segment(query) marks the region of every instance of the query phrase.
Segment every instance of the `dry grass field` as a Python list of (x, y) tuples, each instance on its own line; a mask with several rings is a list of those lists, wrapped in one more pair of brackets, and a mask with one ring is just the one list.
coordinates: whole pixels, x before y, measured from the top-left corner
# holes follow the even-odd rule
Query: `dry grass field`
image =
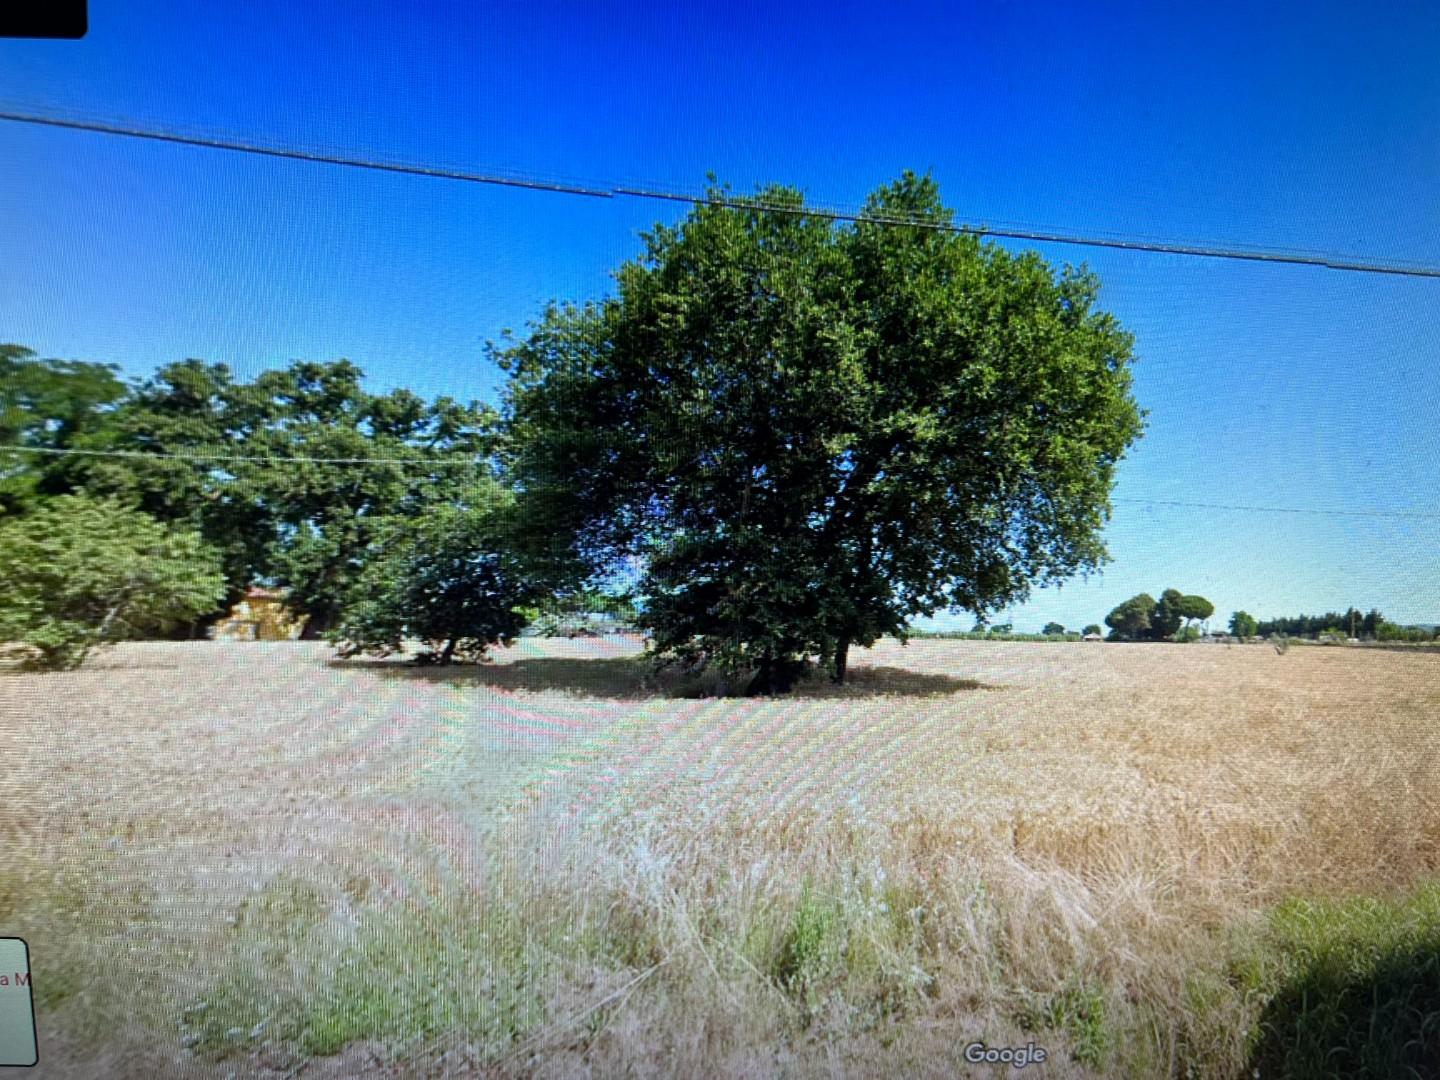
[[(1242, 1075), (1277, 1058), (1267, 1027), (1286, 992), (1345, 927), (1411, 950), (1440, 920), (1440, 656), (1346, 649), (929, 641), (881, 645), (855, 657), (852, 686), (807, 685), (781, 700), (682, 698), (651, 684), (631, 642), (524, 640), (482, 668), (443, 670), (336, 660), (319, 644), (142, 643), (115, 648), (72, 674), (0, 674), (0, 754), (7, 765), (0, 814), (0, 932), (29, 939), (40, 1020), (42, 1075), (155, 1076), (537, 1075), (541, 1076)], [(978, 1038), (993, 1046), (1043, 1046), (1049, 1059), (1025, 1072), (965, 1064), (963, 1048)], [(1440, 1047), (1440, 1016), (1407, 1062)]]

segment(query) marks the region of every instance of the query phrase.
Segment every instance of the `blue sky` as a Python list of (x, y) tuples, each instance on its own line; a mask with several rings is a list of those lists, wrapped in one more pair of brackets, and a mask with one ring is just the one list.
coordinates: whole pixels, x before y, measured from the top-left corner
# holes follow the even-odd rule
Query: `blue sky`
[[(904, 168), (931, 169), (961, 220), (1440, 262), (1440, 6), (1204, 5), (1179, 15), (1169, 5), (775, 6), (560, 4), (417, 6), (319, 2), (295, 5), (94, 4), (84, 42), (0, 41), (0, 105), (31, 110), (578, 181), (698, 190), (709, 170), (742, 189), (773, 180), (801, 186), (818, 202), (851, 207)], [(135, 375), (184, 356), (226, 361), (244, 375), (297, 357), (354, 359), (379, 385), (490, 399), (498, 384), (482, 344), (534, 316), (547, 298), (599, 296), (641, 229), (679, 210), (634, 199), (598, 200), (388, 175), (0, 123), (0, 337), (52, 355), (119, 362)], [(1136, 391), (1151, 426), (1121, 470), (1105, 575), (1044, 595), (1011, 614), (1019, 628), (1092, 622), (1130, 594), (1174, 586), (1262, 616), (1372, 603), (1400, 621), (1440, 621), (1435, 522), (1151, 507), (1125, 499), (1440, 513), (1434, 470), (1440, 455), (1440, 282), (1051, 246), (1051, 259), (1089, 262), (1105, 282), (1101, 301), (1137, 335)]]

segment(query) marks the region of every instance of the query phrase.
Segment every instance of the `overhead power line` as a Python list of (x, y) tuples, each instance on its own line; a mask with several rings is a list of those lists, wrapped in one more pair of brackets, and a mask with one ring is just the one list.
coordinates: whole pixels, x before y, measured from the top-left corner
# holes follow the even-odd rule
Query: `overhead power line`
[(1117, 503), (1199, 509), (1265, 513), (1305, 514), (1331, 516), (1368, 517), (1433, 520), (1440, 519), (1440, 512), (1408, 511), (1391, 511), (1366, 509), (1354, 510), (1319, 508), (1256, 506), (1168, 500), (1125, 498), (1113, 498), (1112, 502)]
[(613, 197), (609, 190), (532, 178), (480, 173), (433, 165), (389, 162), (326, 152), (167, 132), (157, 129), (141, 128), (28, 114), (0, 112), (0, 120), (75, 130), (302, 161), (495, 185), (517, 187), (604, 198)]
[[(134, 450), (109, 450), (68, 448), (0, 446), (0, 453), (96, 457), (126, 459), (150, 459), (224, 463), (367, 465), (419, 466), (434, 467), (453, 465), (475, 467), (483, 464), (482, 455), (464, 456), (406, 457), (315, 457), (299, 455), (249, 455), (218, 452), (157, 452)], [(1136, 498), (1113, 498), (1112, 503), (1241, 512), (1303, 514), (1329, 516), (1434, 520), (1440, 519), (1440, 512), (1257, 506)]]
[(1415, 263), (1376, 261), (1353, 256), (1312, 252), (1278, 251), (1094, 235), (1027, 228), (961, 225), (822, 208), (780, 205), (749, 198), (680, 192), (620, 185), (595, 186), (514, 174), (490, 173), (437, 165), (388, 161), (349, 154), (167, 131), (160, 129), (25, 113), (0, 112), (0, 120), (20, 123), (346, 167), (600, 198), (623, 197), (760, 210), (846, 222), (869, 222), (1015, 240), (1152, 253), (1323, 268), (1341, 271), (1421, 278), (1440, 279), (1440, 266)]

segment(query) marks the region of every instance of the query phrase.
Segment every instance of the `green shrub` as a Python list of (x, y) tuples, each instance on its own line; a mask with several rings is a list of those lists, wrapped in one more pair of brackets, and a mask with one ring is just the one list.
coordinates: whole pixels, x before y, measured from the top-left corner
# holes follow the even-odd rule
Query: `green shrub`
[(64, 495), (48, 501), (35, 511), (0, 524), (0, 641), (24, 653), (26, 666), (42, 670), (77, 668), (92, 650), (122, 640), (143, 637), (215, 609), (226, 592), (218, 555), (194, 533), (174, 531), (146, 515), (112, 501)]

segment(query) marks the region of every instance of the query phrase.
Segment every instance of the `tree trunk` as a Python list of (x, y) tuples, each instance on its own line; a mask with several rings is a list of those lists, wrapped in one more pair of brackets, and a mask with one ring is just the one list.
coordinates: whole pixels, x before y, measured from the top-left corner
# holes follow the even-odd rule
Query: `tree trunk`
[(773, 692), (773, 680), (774, 666), (770, 658), (763, 658), (759, 661), (755, 674), (745, 688), (745, 696), (771, 696)]
[(333, 620), (332, 614), (328, 611), (317, 611), (310, 614), (303, 625), (300, 635), (300, 640), (310, 641), (319, 640), (331, 627)]
[(851, 641), (847, 638), (841, 638), (837, 646), (834, 661), (834, 669), (831, 681), (838, 685), (844, 685), (848, 662), (848, 651)]
[(439, 662), (442, 665), (447, 665), (451, 663), (457, 643), (457, 638), (452, 637), (447, 642), (442, 652)]

